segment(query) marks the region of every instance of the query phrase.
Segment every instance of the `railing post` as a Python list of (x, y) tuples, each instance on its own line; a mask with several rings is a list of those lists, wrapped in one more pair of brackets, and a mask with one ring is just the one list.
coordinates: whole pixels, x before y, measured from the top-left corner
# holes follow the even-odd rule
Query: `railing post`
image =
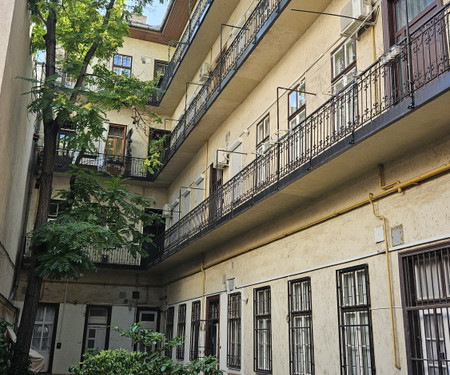
[(407, 60), (408, 76), (409, 88), (410, 92), (409, 95), (411, 99), (411, 104), (407, 107), (410, 109), (415, 109), (414, 82), (413, 74), (412, 59), (412, 44), (409, 23), (408, 4), (408, 0), (405, 0), (406, 23), (406, 30), (407, 52)]

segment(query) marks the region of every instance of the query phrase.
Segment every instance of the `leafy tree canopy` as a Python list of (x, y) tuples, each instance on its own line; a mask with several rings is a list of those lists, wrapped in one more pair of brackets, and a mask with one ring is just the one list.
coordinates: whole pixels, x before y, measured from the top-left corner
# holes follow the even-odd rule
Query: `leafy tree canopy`
[[(103, 125), (108, 111), (134, 107), (144, 108), (156, 89), (154, 80), (144, 82), (132, 76), (118, 75), (111, 70), (111, 62), (114, 55), (123, 44), (124, 37), (128, 35), (128, 22), (132, 14), (140, 14), (145, 6), (153, 0), (136, 0), (129, 2), (122, 0), (28, 0), (34, 23), (31, 46), (32, 52), (46, 51), (46, 65), (51, 65), (43, 83), (36, 81), (32, 91), (34, 98), (29, 107), (31, 112), (42, 113), (44, 124), (54, 122), (58, 125), (75, 129), (77, 137), (73, 137), (71, 147), (81, 149), (94, 148), (94, 141), (102, 137)], [(61, 82), (68, 79), (75, 83), (74, 88), (65, 87)], [(49, 48), (50, 40), (56, 49), (53, 57)]]
[(51, 279), (59, 279), (66, 277), (77, 279), (82, 271), (95, 268), (88, 250), (94, 254), (100, 254), (117, 249), (126, 248), (134, 256), (146, 256), (145, 248), (152, 240), (149, 234), (142, 233), (141, 223), (149, 223), (160, 220), (160, 216), (144, 209), (154, 204), (150, 199), (129, 191), (125, 181), (118, 178), (113, 178), (103, 181), (92, 171), (74, 168), (71, 172), (73, 179), (69, 190), (59, 190), (57, 197), (61, 198), (64, 202), (56, 219), (39, 226), (32, 233), (32, 246), (46, 248), (38, 256), (38, 263), (37, 272), (43, 277), (47, 277)]

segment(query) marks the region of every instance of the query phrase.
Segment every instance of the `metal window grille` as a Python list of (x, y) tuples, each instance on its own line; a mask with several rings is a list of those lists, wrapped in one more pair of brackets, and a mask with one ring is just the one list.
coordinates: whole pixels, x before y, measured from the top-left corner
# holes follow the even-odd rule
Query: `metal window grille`
[(266, 287), (262, 288), (254, 289), (254, 371), (257, 372), (271, 373), (272, 369), (272, 359), (271, 336), (271, 300), (270, 287)]
[(227, 363), (228, 367), (239, 369), (241, 368), (241, 294), (239, 293), (228, 294), (228, 311), (227, 315), (228, 321), (227, 323), (228, 327), (228, 336)]
[[(167, 312), (166, 325), (166, 340), (170, 340), (173, 338), (174, 318), (174, 308), (173, 306), (168, 308)], [(169, 348), (165, 350), (165, 352), (166, 356), (171, 357), (172, 357), (172, 348)]]
[(339, 332), (340, 348), (341, 374), (350, 375), (358, 375), (362, 374), (367, 375), (375, 374), (373, 346), (373, 339), (371, 317), (368, 272), (368, 265), (361, 265), (363, 266), (354, 267), (337, 271), (337, 280)]
[(199, 346), (200, 324), (201, 319), (200, 314), (201, 301), (196, 301), (192, 303), (191, 325), (190, 348), (190, 360), (199, 359)]
[[(186, 304), (182, 304), (179, 306), (178, 315), (177, 332), (177, 336), (183, 338), (184, 341), (186, 322)], [(185, 345), (183, 340), (183, 344), (177, 347), (176, 354), (176, 358), (179, 359), (184, 359), (184, 353)]]
[(437, 375), (450, 374), (450, 258), (450, 247), (430, 249), (424, 252), (401, 254), (401, 275), (407, 349), (407, 356), (409, 372), (420, 375)]
[(304, 278), (295, 280), (289, 282), (289, 323), (290, 345), (290, 359), (291, 365), (290, 370), (292, 375), (314, 375), (313, 339), (312, 322), (311, 293), (311, 285), (310, 278)]

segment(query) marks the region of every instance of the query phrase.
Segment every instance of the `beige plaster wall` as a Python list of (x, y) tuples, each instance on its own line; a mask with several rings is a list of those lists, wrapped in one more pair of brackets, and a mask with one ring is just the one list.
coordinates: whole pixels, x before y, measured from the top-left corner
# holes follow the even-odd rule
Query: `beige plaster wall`
[[(251, 231), (245, 235), (204, 254), (206, 295), (221, 293), (222, 300), (226, 301), (224, 280), (235, 276), (236, 290), (249, 299), (242, 304), (243, 344), (242, 352), (244, 364), (242, 373), (253, 374), (253, 289), (267, 285), (271, 287), (272, 309), (273, 374), (284, 374), (289, 372), (289, 350), (287, 316), (288, 312), (287, 295), (287, 281), (307, 276), (311, 277), (314, 341), (314, 350), (316, 373), (325, 374), (339, 373), (339, 342), (337, 320), (336, 281), (336, 271), (356, 265), (368, 264), (370, 286), (374, 349), (377, 372), (384, 374), (406, 374), (405, 346), (399, 277), (398, 253), (405, 249), (418, 248), (424, 244), (450, 238), (450, 174), (446, 174), (380, 200), (375, 203), (376, 212), (386, 217), (389, 229), (388, 242), (392, 248), (390, 228), (402, 224), (404, 233), (404, 247), (392, 249), (390, 257), (396, 337), (401, 371), (394, 368), (384, 243), (375, 243), (374, 230), (382, 224), (373, 214), (371, 206), (367, 205), (287, 237), (210, 267), (222, 258), (323, 216), (380, 191), (376, 169), (351, 181), (347, 181), (340, 187), (302, 207), (293, 207), (282, 216)], [(448, 152), (450, 137), (446, 138), (394, 160), (385, 160), (385, 181), (406, 180), (448, 163), (450, 159)], [(166, 286), (170, 305), (177, 306), (181, 301), (202, 297), (202, 274), (198, 272)], [(192, 271), (191, 267), (174, 269), (178, 277)], [(226, 333), (222, 330), (221, 343), (222, 347), (226, 346)], [(222, 314), (220, 319), (225, 321), (226, 315)]]
[(30, 99), (29, 95), (22, 95), (30, 89), (29, 83), (16, 77), (32, 77), (32, 59), (29, 53), (29, 17), (25, 1), (3, 1), (0, 6), (0, 123), (1, 129), (0, 146), (2, 153), (0, 166), (2, 178), (0, 180), (0, 295), (4, 297), (0, 301), (2, 305), (9, 296), (13, 282), (14, 267), (20, 244), (24, 214), (28, 169), (32, 147), (33, 117), (27, 113), (26, 107)]
[[(205, 162), (206, 145), (202, 148), (174, 182), (169, 189), (169, 202), (177, 198), (177, 186), (190, 184), (197, 175), (205, 170), (205, 165), (209, 166), (215, 159), (216, 150), (225, 148), (227, 144), (225, 136), (229, 133), (229, 145), (239, 138), (242, 142), (243, 148), (243, 167), (256, 158), (256, 126), (266, 115), (270, 115), (270, 142), (275, 142), (277, 138), (277, 128), (276, 121), (277, 117), (276, 96), (278, 86), (289, 87), (294, 87), (304, 79), (306, 83), (306, 90), (316, 95), (307, 95), (306, 115), (308, 115), (327, 100), (331, 92), (331, 54), (345, 39), (339, 35), (340, 21), (337, 17), (319, 16), (315, 23), (302, 35), (285, 56), (279, 61), (245, 100), (228, 117), (211, 137), (208, 142), (207, 162)], [(381, 56), (383, 50), (382, 29), (382, 19), (378, 15), (374, 27), (365, 31), (356, 43), (357, 49), (357, 69), (360, 73), (377, 58)], [(286, 92), (280, 91), (279, 112), (281, 136), (285, 134), (288, 128), (287, 119), (287, 97)], [(241, 2), (230, 18), (228, 23), (233, 24), (239, 23), (249, 6), (255, 6), (250, 2)], [(339, 13), (347, 1), (341, 0), (335, 0), (326, 8), (324, 12)], [(211, 48), (210, 57), (206, 58), (205, 62), (210, 63), (214, 61), (219, 49), (219, 39)], [(172, 117), (177, 118), (184, 112), (184, 97), (174, 112)], [(190, 86), (188, 92), (188, 104), (200, 89), (198, 86)], [(224, 170), (224, 182), (230, 178), (230, 167)], [(229, 35), (229, 31), (224, 28), (224, 34)], [(192, 80), (196, 79), (198, 75), (193, 75)], [(228, 40), (226, 35), (223, 40)]]

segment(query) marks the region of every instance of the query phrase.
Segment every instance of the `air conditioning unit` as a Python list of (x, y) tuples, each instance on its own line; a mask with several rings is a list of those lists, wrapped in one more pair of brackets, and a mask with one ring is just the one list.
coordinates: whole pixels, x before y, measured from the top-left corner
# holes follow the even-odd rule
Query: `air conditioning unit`
[(199, 76), (199, 80), (204, 82), (205, 81), (208, 79), (210, 72), (211, 67), (210, 64), (206, 63), (203, 63), (200, 68)]
[(215, 166), (213, 166), (217, 169), (225, 169), (229, 164), (229, 154), (226, 152), (221, 150), (217, 150), (217, 154)]
[(357, 29), (361, 26), (363, 20), (369, 15), (372, 10), (371, 0), (350, 0), (342, 9), (340, 15), (350, 17), (358, 19), (358, 20), (346, 18), (340, 18), (340, 29), (341, 36), (349, 37), (353, 35)]
[(170, 218), (171, 216), (171, 207), (169, 203), (167, 203), (163, 205), (162, 213), (162, 217), (166, 218)]

